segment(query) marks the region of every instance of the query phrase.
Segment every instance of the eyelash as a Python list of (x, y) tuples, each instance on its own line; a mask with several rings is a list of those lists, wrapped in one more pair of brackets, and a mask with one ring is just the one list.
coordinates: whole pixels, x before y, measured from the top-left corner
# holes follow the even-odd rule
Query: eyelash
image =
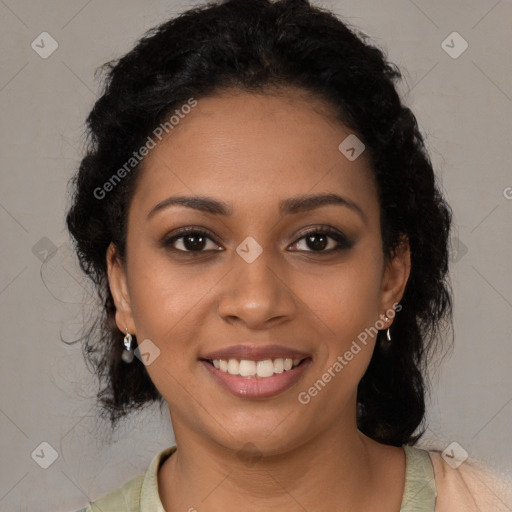
[[(314, 250), (300, 251), (298, 252), (305, 252), (316, 253), (321, 255), (332, 254), (352, 247), (353, 243), (346, 236), (331, 228), (319, 226), (311, 229), (303, 233), (301, 237), (297, 241), (292, 244), (293, 245), (313, 234), (323, 234), (336, 241), (337, 246), (329, 250), (315, 251)], [(185, 237), (190, 234), (200, 235), (209, 239), (218, 245), (212, 234), (205, 230), (193, 227), (187, 227), (178, 231), (176, 234), (169, 238), (166, 238), (161, 242), (164, 247), (177, 253), (188, 254), (201, 254), (207, 252), (213, 252), (203, 250), (195, 251), (176, 249), (171, 246), (176, 241)]]

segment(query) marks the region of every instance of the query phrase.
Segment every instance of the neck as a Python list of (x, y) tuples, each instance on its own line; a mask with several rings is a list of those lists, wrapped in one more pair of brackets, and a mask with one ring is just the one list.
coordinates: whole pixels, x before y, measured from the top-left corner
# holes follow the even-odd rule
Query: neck
[[(404, 456), (397, 453), (399, 449), (380, 445), (359, 432), (356, 427), (338, 423), (329, 430), (301, 445), (280, 446), (279, 451), (262, 453), (251, 444), (240, 450), (229, 449), (197, 433), (174, 426), (178, 449), (163, 465), (159, 473), (159, 489), (162, 502), (167, 512), (182, 510), (239, 511), (241, 503), (247, 512), (285, 510), (292, 512), (310, 510), (326, 509), (329, 505), (334, 510), (369, 510), (372, 503), (378, 503), (375, 498), (381, 490), (395, 506), (400, 505), (403, 488), (403, 475), (397, 479), (397, 471), (390, 470), (390, 456), (400, 457), (400, 472), (405, 473)], [(382, 477), (383, 471), (394, 477), (394, 495)], [(383, 464), (384, 452), (388, 460)]]

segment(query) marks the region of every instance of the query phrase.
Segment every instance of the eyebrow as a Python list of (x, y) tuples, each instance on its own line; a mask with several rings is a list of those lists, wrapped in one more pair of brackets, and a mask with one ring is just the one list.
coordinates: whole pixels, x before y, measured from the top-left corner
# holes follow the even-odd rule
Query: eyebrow
[[(328, 194), (306, 195), (301, 195), (293, 197), (280, 201), (279, 206), (279, 211), (281, 216), (288, 214), (296, 214), (329, 205), (337, 205), (346, 207), (356, 212), (366, 221), (366, 217), (361, 207), (353, 201), (333, 193)], [(232, 207), (226, 203), (209, 197), (199, 196), (176, 196), (169, 197), (160, 202), (152, 208), (148, 215), (148, 219), (152, 217), (158, 212), (172, 206), (183, 206), (210, 214), (226, 216), (232, 215), (233, 211)]]

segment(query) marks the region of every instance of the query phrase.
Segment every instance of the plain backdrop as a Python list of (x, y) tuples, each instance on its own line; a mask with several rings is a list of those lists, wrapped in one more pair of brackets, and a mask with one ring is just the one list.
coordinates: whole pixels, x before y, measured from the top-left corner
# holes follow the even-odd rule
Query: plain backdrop
[[(75, 265), (63, 219), (68, 205), (67, 182), (77, 168), (83, 149), (84, 120), (100, 90), (93, 73), (98, 66), (127, 52), (146, 30), (194, 4), (161, 0), (40, 0), (0, 0), (0, 109), (1, 113), (0, 260), (1, 353), (0, 360), (0, 511), (45, 511), (70, 512), (114, 489), (145, 469), (156, 452), (174, 443), (170, 420), (155, 407), (134, 416), (110, 437), (107, 424), (97, 424), (94, 400), (96, 381), (84, 363), (79, 344), (67, 345), (60, 338), (73, 339), (84, 320), (84, 301), (94, 304), (90, 289)], [(451, 271), (455, 303), (455, 344), (434, 376), (434, 387), (428, 410), (428, 429), (422, 444), (442, 450), (454, 441), (479, 461), (509, 472), (512, 468), (512, 342), (512, 194), (511, 149), (512, 117), (511, 2), (491, 0), (389, 0), (385, 2), (332, 0), (315, 3), (332, 10), (370, 36), (402, 70), (405, 78), (399, 90), (416, 115), (446, 195), (455, 212), (454, 254)], [(46, 58), (41, 57), (41, 37), (45, 37), (44, 52), (58, 43), (56, 51)], [(57, 457), (46, 470), (40, 463)]]

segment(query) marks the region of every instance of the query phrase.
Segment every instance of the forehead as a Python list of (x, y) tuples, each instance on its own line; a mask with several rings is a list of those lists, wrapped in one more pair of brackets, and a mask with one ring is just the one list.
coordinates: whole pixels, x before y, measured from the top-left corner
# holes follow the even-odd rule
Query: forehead
[(212, 196), (240, 207), (255, 207), (295, 195), (317, 193), (339, 193), (370, 204), (368, 208), (378, 208), (375, 186), (368, 160), (364, 152), (354, 160), (349, 160), (338, 147), (352, 132), (337, 120), (327, 104), (303, 92), (291, 89), (275, 94), (257, 94), (238, 91), (228, 91), (197, 100), (197, 105), (187, 114), (182, 116), (179, 122), (145, 158), (133, 202), (147, 212), (157, 203), (169, 196), (178, 194)]

